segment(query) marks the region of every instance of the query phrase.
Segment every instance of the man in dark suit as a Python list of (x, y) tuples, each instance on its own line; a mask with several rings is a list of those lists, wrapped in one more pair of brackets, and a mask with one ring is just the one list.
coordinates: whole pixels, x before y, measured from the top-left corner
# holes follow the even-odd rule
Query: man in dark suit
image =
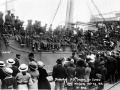
[(16, 58), (14, 59), (15, 63), (14, 65), (18, 67), (20, 66), (20, 61), (19, 63), (20, 58), (20, 54), (16, 54)]
[(117, 68), (117, 61), (114, 57), (110, 56), (108, 56), (107, 61), (107, 66), (108, 74), (110, 77), (110, 83), (115, 83), (115, 75)]
[(53, 67), (53, 71), (52, 76), (55, 81), (55, 90), (63, 90), (64, 89), (65, 81), (66, 77), (67, 79), (67, 74), (66, 70), (62, 64), (62, 59), (59, 59), (56, 61), (57, 63), (58, 64)]

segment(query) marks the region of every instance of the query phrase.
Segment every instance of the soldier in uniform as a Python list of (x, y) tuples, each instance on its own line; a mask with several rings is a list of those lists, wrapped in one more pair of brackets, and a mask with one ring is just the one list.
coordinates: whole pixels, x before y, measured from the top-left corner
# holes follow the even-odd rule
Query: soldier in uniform
[(5, 15), (5, 25), (8, 32), (10, 32), (11, 26), (11, 12), (9, 11), (7, 11), (7, 15)]
[(32, 20), (28, 20), (28, 24), (26, 29), (28, 34), (30, 37), (33, 36), (33, 32), (32, 34), (33, 30)]
[(15, 23), (15, 28), (18, 32), (19, 34), (20, 32), (20, 21), (18, 16), (16, 16)]
[(3, 21), (4, 23), (3, 18), (3, 14), (4, 13), (0, 12), (0, 56), (2, 54), (1, 51), (2, 51), (1, 48), (1, 41), (2, 37), (1, 39), (3, 32)]
[(15, 22), (15, 18), (14, 14), (11, 14), (11, 25), (12, 33), (14, 36), (14, 32)]
[(37, 30), (38, 32), (38, 22), (37, 19), (33, 25), (33, 29), (34, 29), (36, 34), (38, 34)]
[(3, 20), (3, 14), (4, 13), (0, 12), (0, 34), (1, 34), (3, 30), (2, 31), (4, 21)]

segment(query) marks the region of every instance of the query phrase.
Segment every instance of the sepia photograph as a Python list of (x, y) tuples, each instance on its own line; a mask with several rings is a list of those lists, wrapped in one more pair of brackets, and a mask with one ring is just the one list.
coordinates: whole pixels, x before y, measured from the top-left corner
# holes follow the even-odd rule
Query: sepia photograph
[(0, 90), (120, 90), (120, 28), (120, 0), (0, 0)]

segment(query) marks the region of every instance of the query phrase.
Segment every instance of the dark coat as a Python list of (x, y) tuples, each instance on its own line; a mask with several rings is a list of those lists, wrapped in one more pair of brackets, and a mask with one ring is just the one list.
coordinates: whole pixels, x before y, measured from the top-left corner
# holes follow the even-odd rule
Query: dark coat
[(11, 88), (16, 89), (17, 89), (17, 83), (15, 78), (11, 77), (7, 77), (3, 80), (2, 85), (2, 89), (13, 89)]
[(79, 78), (80, 79), (84, 79), (85, 71), (85, 67), (76, 67), (75, 72), (75, 77)]
[(118, 56), (116, 57), (117, 63), (117, 69), (119, 76), (120, 74), (120, 57)]
[(69, 67), (71, 66), (67, 67), (67, 81), (69, 82), (71, 78), (72, 80), (74, 78), (75, 68), (73, 67)]
[(16, 76), (19, 71), (17, 66), (12, 65), (12, 67), (10, 67), (13, 71), (12, 76), (15, 77), (16, 77)]
[(66, 79), (67, 77), (67, 73), (65, 68), (63, 68), (65, 67), (61, 65), (63, 64), (58, 64), (53, 67), (53, 71), (52, 76), (55, 81), (55, 78), (57, 78), (64, 79), (62, 78)]
[(106, 73), (107, 75), (107, 69), (104, 67), (98, 67), (97, 72), (95, 73), (100, 74), (102, 75), (101, 80), (104, 84)]
[(16, 58), (14, 59), (15, 63), (14, 65), (18, 67), (20, 66), (20, 63), (18, 59)]
[(108, 74), (114, 74), (117, 69), (117, 60), (116, 59), (112, 57), (108, 57), (107, 62), (107, 68)]
[(0, 68), (0, 79), (3, 80), (6, 76), (3, 70), (3, 69)]
[(40, 75), (38, 81), (38, 89), (49, 89), (50, 90), (51, 88), (50, 84), (46, 77), (48, 76), (48, 75), (45, 69), (41, 68), (38, 68), (39, 73)]

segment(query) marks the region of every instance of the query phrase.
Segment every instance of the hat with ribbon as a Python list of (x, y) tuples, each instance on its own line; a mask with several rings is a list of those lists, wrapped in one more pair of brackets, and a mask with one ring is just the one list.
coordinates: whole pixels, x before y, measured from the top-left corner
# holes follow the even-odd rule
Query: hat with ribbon
[(43, 67), (45, 66), (43, 62), (41, 61), (39, 61), (37, 62), (38, 66)]
[(38, 68), (38, 66), (36, 62), (34, 61), (33, 61), (29, 63), (29, 68), (33, 70), (37, 70)]
[(21, 64), (18, 69), (19, 69), (20, 72), (23, 72), (28, 70), (28, 66), (25, 64)]
[(0, 66), (3, 66), (1, 67), (5, 66), (5, 65), (4, 61), (0, 61)]
[(4, 73), (8, 75), (11, 75), (13, 72), (14, 71), (10, 68), (7, 67), (3, 69)]
[(10, 58), (6, 61), (8, 64), (15, 64), (15, 63), (14, 59)]

